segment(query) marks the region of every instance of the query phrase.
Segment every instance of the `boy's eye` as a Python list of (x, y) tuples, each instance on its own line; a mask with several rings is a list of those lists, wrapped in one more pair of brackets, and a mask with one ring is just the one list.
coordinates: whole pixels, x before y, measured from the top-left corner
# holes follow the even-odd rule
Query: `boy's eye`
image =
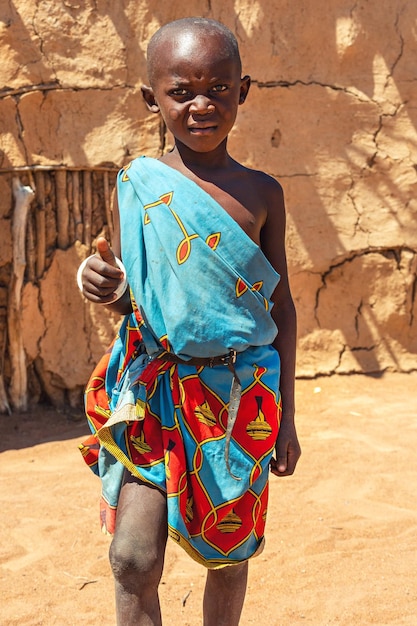
[(182, 97), (180, 96), (185, 96), (189, 93), (186, 89), (182, 88), (178, 88), (171, 90), (170, 95), (177, 96)]
[(228, 89), (227, 85), (221, 84), (219, 85), (214, 85), (216, 86), (212, 87), (212, 91), (217, 92), (222, 92), (227, 90)]

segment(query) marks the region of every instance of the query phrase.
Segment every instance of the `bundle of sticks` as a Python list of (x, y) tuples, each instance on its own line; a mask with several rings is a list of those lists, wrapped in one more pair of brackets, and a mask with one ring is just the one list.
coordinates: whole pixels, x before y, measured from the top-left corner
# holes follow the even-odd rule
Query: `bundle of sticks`
[[(24, 281), (36, 283), (41, 279), (51, 263), (55, 249), (67, 249), (77, 241), (82, 242), (90, 251), (95, 237), (100, 233), (111, 239), (113, 234), (111, 211), (112, 194), (115, 186), (116, 170), (109, 168), (82, 170), (35, 166), (31, 168), (21, 168), (24, 172), (19, 172), (28, 184), (23, 184), (17, 174), (12, 177), (12, 188), (14, 203), (12, 226), (12, 268), (7, 299), (7, 325), (3, 330), (3, 340), (0, 346), (0, 413), (10, 412), (12, 408), (23, 411), (27, 409), (27, 368), (21, 328), (21, 300)], [(10, 378), (8, 394), (5, 387), (4, 370), (6, 353), (9, 357)]]

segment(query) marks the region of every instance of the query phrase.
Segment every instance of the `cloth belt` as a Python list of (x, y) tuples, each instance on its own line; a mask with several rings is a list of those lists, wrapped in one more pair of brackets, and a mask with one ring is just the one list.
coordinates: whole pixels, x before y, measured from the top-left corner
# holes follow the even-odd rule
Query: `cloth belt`
[(159, 354), (156, 358), (169, 362), (199, 367), (208, 367), (212, 368), (217, 366), (226, 365), (233, 375), (230, 392), (228, 412), (228, 417), (226, 431), (225, 458), (227, 469), (230, 475), (236, 480), (241, 480), (241, 478), (234, 475), (231, 470), (229, 456), (230, 444), (232, 432), (237, 416), (241, 395), (241, 383), (235, 369), (237, 354), (236, 350), (230, 350), (228, 354), (212, 357), (193, 357), (189, 360), (185, 360), (172, 353), (166, 352)]
[[(157, 358), (165, 361), (187, 365), (191, 365), (197, 367), (202, 366), (213, 367), (221, 365), (235, 365), (237, 353), (235, 350), (230, 350), (228, 354), (212, 357), (193, 357), (187, 360), (182, 359), (175, 354), (169, 352), (165, 352), (157, 355)], [(233, 368), (233, 373), (235, 373)]]

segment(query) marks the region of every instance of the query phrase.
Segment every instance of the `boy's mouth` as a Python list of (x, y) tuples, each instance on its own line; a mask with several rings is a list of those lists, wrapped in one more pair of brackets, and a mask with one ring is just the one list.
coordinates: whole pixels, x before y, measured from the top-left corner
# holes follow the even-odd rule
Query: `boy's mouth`
[(217, 127), (213, 124), (197, 124), (189, 127), (189, 131), (193, 134), (205, 135), (208, 134), (212, 133), (216, 128)]

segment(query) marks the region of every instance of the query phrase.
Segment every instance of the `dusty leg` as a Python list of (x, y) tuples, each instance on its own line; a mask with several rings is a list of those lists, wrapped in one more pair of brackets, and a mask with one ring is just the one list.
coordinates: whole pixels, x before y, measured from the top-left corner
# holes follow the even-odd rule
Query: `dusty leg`
[(248, 567), (248, 562), (241, 564), (227, 567), (217, 570), (208, 570), (204, 599), (203, 614), (204, 612), (204, 626), (238, 626), (241, 613), (245, 597), (247, 581)]
[(167, 535), (166, 498), (160, 491), (145, 484), (128, 474), (121, 491), (117, 514), (116, 529), (110, 549), (110, 560), (115, 581), (117, 624), (121, 626), (161, 626), (161, 621), (158, 587), (162, 573)]

